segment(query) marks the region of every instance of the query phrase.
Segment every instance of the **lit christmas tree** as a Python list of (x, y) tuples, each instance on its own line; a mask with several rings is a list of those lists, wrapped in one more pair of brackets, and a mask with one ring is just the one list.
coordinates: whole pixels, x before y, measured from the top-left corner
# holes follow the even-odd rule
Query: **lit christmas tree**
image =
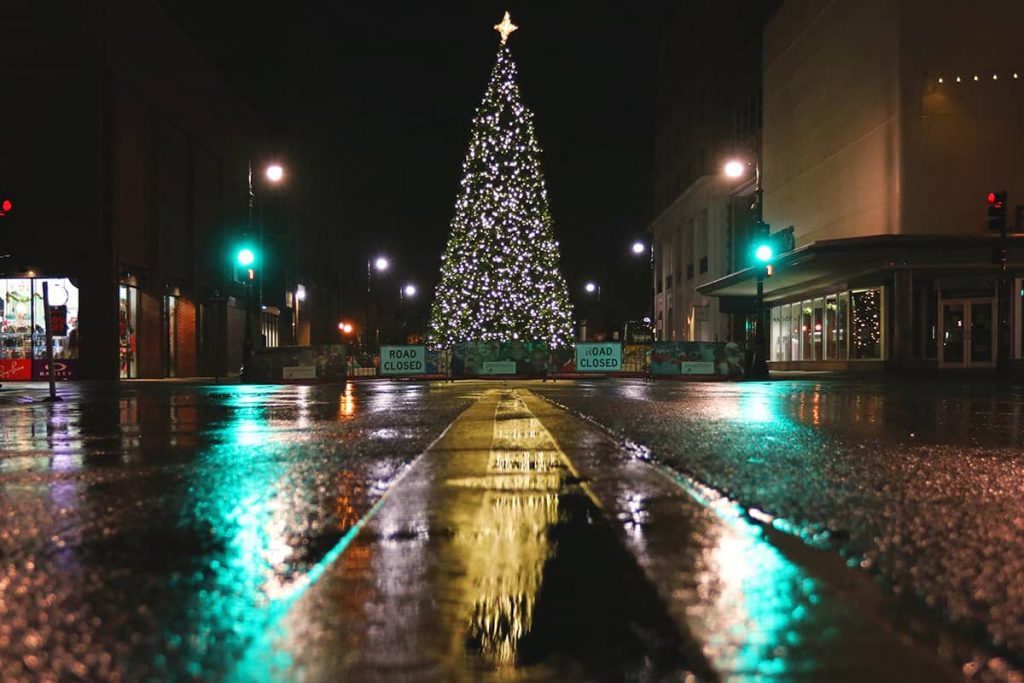
[(516, 29), (506, 12), (503, 22), (494, 27), (501, 35), (501, 44), (484, 98), (475, 115), (448, 244), (442, 258), (441, 275), (431, 313), (431, 342), (443, 345), (465, 341), (494, 341), (527, 340), (546, 341), (554, 347), (566, 345), (572, 338), (572, 312), (567, 287), (559, 268), (559, 257), (540, 162), (541, 150), (533, 132), (532, 113), (522, 104), (516, 80), (516, 67), (506, 43), (509, 34)]

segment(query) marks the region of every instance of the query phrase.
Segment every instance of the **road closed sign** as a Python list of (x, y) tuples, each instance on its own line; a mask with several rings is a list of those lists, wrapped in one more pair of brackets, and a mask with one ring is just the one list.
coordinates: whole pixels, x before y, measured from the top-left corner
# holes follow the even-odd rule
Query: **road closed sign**
[(380, 358), (380, 375), (414, 375), (426, 373), (426, 347), (422, 345), (408, 345), (406, 346), (382, 346)]
[(581, 372), (620, 372), (622, 365), (622, 344), (618, 342), (576, 342), (576, 371)]

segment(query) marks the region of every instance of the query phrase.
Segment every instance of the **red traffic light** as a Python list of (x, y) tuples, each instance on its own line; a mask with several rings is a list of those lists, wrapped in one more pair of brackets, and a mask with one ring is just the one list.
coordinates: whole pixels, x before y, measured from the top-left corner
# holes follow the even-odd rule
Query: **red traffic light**
[(1002, 206), (1003, 202), (1001, 196), (999, 196), (1003, 193), (989, 192), (987, 195), (987, 200), (988, 204), (992, 206), (997, 208)]
[(4, 199), (0, 204), (0, 216), (3, 216), (13, 208), (13, 203), (8, 199)]

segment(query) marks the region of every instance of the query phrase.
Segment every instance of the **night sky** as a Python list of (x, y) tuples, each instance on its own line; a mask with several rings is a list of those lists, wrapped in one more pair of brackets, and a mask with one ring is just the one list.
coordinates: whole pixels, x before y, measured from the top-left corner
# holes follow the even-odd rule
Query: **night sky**
[(509, 1), (438, 2), (389, 0), (357, 3), (304, 0), (289, 3), (189, 0), (163, 0), (172, 16), (268, 124), (272, 149), (286, 159), (299, 206), (289, 215), (336, 226), (345, 236), (348, 275), (342, 285), (357, 303), (365, 285), (365, 263), (370, 254), (387, 253), (395, 263), (393, 278), (418, 282), (431, 298), (447, 236), (473, 115), (482, 97), (500, 40), (493, 28), (507, 8), (520, 29), (509, 38), (525, 104), (534, 111), (557, 238), (561, 242), (563, 267), (574, 303), (584, 304), (583, 282), (591, 277), (602, 282), (602, 300), (611, 319), (639, 316), (648, 309), (648, 260), (632, 256), (628, 248), (650, 222), (654, 97), (658, 30), (666, 11), (662, 4), (649, 3), (639, 10), (623, 2)]

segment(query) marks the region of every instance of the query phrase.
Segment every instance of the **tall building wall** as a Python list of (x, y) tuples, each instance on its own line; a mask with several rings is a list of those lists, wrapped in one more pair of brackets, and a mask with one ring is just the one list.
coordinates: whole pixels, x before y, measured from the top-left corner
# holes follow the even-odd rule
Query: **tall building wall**
[(903, 105), (903, 159), (904, 231), (918, 233), (986, 233), (984, 199), (988, 191), (1008, 190), (1012, 225), (1016, 206), (1024, 204), (1024, 165), (1020, 160), (1024, 145), (1024, 50), (1020, 38), (1020, 27), (1024, 25), (1024, 4), (1018, 0), (979, 0), (969, 3), (945, 3), (938, 7), (924, 0), (902, 0), (900, 53)]
[(1012, 32), (1024, 22), (1024, 2), (1001, 0), (936, 5), (925, 0), (786, 0), (764, 32), (764, 161), (765, 217), (774, 227), (794, 226), (797, 246), (824, 239), (892, 234), (984, 234), (986, 192), (1004, 189), (1010, 191), (1011, 217), (1016, 203), (1024, 204), (1024, 169), (1016, 160), (1024, 142), (1024, 52)]
[(797, 245), (822, 239), (896, 233), (900, 225), (899, 3), (888, 0), (853, 0), (842, 2), (819, 0), (787, 0), (764, 31), (764, 106), (763, 157), (766, 221), (776, 227), (794, 226)]

